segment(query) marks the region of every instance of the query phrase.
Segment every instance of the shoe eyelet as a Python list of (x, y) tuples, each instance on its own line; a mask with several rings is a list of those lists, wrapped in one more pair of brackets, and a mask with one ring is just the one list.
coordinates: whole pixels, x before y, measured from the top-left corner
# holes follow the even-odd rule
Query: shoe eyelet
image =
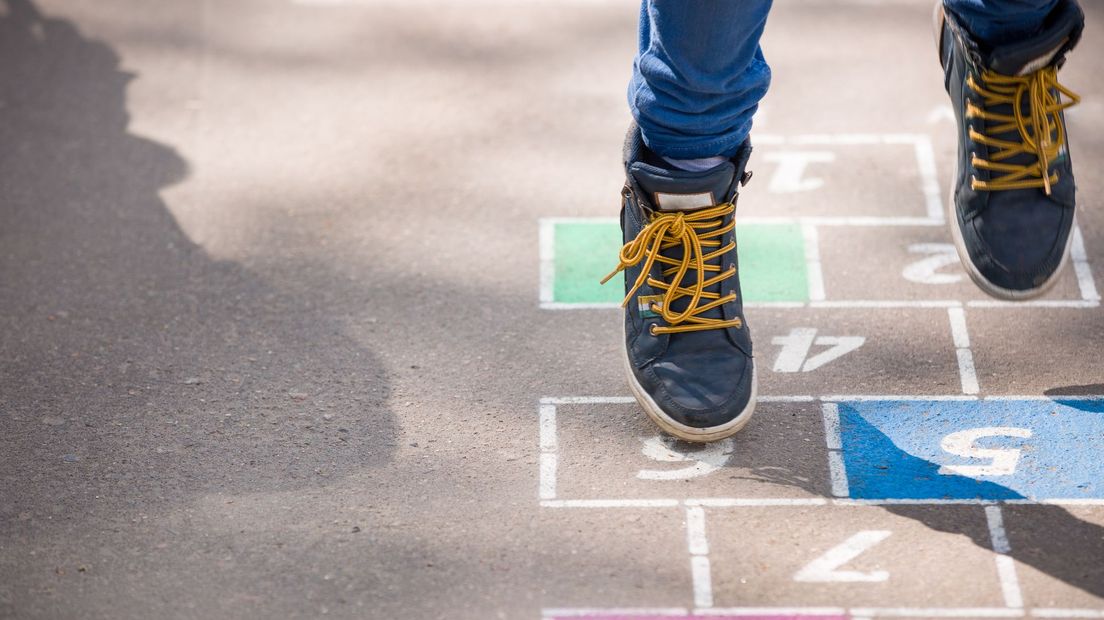
[(651, 326), (650, 324), (649, 331), (650, 335), (654, 336), (658, 336), (658, 335), (655, 330), (656, 330), (657, 325), (656, 324), (652, 324)]

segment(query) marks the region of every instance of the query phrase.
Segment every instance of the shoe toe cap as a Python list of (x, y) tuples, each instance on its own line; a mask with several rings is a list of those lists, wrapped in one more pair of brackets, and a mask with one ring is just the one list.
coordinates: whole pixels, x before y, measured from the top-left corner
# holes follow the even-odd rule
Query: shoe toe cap
[(729, 423), (741, 415), (751, 402), (754, 382), (753, 360), (741, 352), (729, 353), (725, 356), (710, 355), (682, 356), (676, 361), (668, 360), (659, 361), (638, 374), (638, 378), (662, 412), (677, 423), (697, 429), (711, 428)]
[(1060, 267), (1072, 225), (1072, 210), (1050, 204), (1036, 205), (1011, 204), (992, 206), (963, 226), (963, 240), (974, 266), (983, 277), (995, 286), (1014, 291), (1029, 291), (1044, 286)]

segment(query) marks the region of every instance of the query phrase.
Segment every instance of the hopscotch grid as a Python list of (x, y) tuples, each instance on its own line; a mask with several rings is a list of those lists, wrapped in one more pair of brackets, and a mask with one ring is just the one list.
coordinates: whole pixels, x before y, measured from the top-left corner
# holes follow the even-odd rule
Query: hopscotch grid
[[(749, 308), (778, 309), (830, 309), (921, 308), (946, 309), (962, 382), (962, 395), (813, 395), (761, 397), (762, 402), (821, 402), (827, 448), (832, 497), (764, 498), (717, 497), (682, 499), (556, 499), (556, 409), (558, 405), (597, 404), (632, 404), (633, 397), (550, 397), (541, 399), (541, 506), (552, 508), (682, 508), (686, 516), (687, 540), (694, 591), (694, 608), (591, 609), (575, 614), (572, 609), (552, 610), (560, 615), (584, 615), (588, 613), (633, 612), (649, 615), (755, 615), (763, 613), (798, 613), (826, 615), (849, 613), (853, 617), (1024, 617), (1073, 617), (1104, 618), (1104, 609), (1025, 608), (1015, 566), (1003, 524), (1002, 505), (1067, 505), (1104, 506), (1104, 500), (1092, 499), (851, 499), (843, 456), (838, 403), (846, 401), (906, 400), (927, 401), (977, 401), (979, 389), (965, 316), (965, 308), (1098, 308), (1101, 300), (1086, 253), (1081, 228), (1073, 227), (1070, 255), (1081, 299), (1010, 302), (987, 300), (826, 300), (820, 254), (818, 226), (944, 226), (945, 219), (931, 138), (921, 134), (812, 134), (792, 137), (758, 136), (759, 144), (827, 145), (912, 144), (919, 170), (927, 217), (752, 217), (740, 219), (746, 224), (796, 224), (801, 227), (807, 272), (809, 302), (766, 302), (745, 304)], [(884, 506), (889, 505), (967, 505), (984, 507), (998, 579), (1006, 608), (958, 608), (714, 608), (708, 544), (705, 535), (705, 508), (746, 508), (780, 506)], [(619, 309), (618, 303), (555, 303), (555, 226), (560, 223), (616, 224), (617, 218), (602, 218), (541, 218), (540, 223), (540, 302), (544, 309)], [(1066, 397), (987, 395), (984, 400), (1100, 400), (1104, 396), (1082, 395)]]
[[(845, 611), (854, 617), (1022, 617), (1030, 613), (1034, 617), (1063, 618), (1104, 618), (1104, 610), (1044, 608), (1024, 609), (1023, 598), (1003, 523), (1001, 505), (1085, 505), (1104, 506), (1104, 500), (1091, 499), (1051, 500), (1014, 499), (996, 500), (968, 499), (892, 499), (866, 500), (849, 498), (846, 473), (843, 462), (838, 403), (842, 400), (977, 400), (975, 396), (963, 395), (929, 396), (865, 395), (824, 397), (797, 396), (764, 396), (761, 400), (775, 402), (806, 402), (821, 401), (832, 488), (834, 498), (742, 498), (648, 499), (625, 500), (617, 499), (554, 500), (545, 498), (546, 489), (555, 489), (555, 469), (541, 465), (541, 506), (553, 508), (656, 508), (683, 507), (686, 517), (687, 548), (689, 552), (695, 605), (692, 614), (708, 616), (802, 613), (809, 616), (830, 615), (824, 611), (844, 608), (714, 608), (709, 550), (705, 527), (705, 508), (800, 506), (968, 505), (984, 506), (998, 578), (1006, 608), (852, 608)], [(556, 410), (558, 405), (601, 404), (628, 404), (636, 401), (631, 397), (584, 396), (580, 397), (545, 397), (540, 399), (540, 445), (543, 457), (556, 455), (558, 447)], [(683, 608), (564, 609), (542, 610), (545, 617), (567, 616), (636, 615), (670, 616), (687, 615)], [(954, 344), (970, 346), (963, 315), (951, 312), (950, 319)], [(1067, 400), (1104, 400), (1104, 395), (1076, 395)], [(992, 395), (985, 400), (1015, 399), (1013, 395)], [(1033, 395), (1029, 399), (1048, 400), (1045, 396)], [(1049, 399), (1061, 402), (1064, 397)]]
[[(849, 486), (842, 454), (842, 438), (840, 434), (838, 404), (844, 402), (912, 401), (917, 402), (974, 401), (982, 399), (974, 395), (829, 395), (818, 397), (807, 395), (765, 395), (758, 397), (758, 402), (789, 403), (822, 402), (821, 415), (825, 430), (829, 481), (833, 497), (748, 497), (656, 498), (637, 499), (605, 498), (565, 499), (557, 497), (558, 453), (558, 439), (556, 434), (557, 406), (596, 404), (619, 405), (633, 404), (637, 401), (632, 396), (589, 396), (543, 397), (539, 399), (541, 464), (539, 470), (540, 503), (541, 507), (558, 509), (707, 507), (712, 508), (745, 508), (787, 506), (880, 506), (890, 505), (945, 506), (949, 505), (1000, 506), (1005, 505), (1104, 506), (1104, 499), (1089, 498), (933, 499), (890, 498), (880, 499), (858, 499), (849, 497)], [(1030, 400), (1059, 402), (1068, 401), (1104, 401), (1104, 394), (1047, 397), (1039, 395), (987, 395), (983, 400)]]
[[(929, 135), (916, 133), (836, 133), (832, 134), (803, 134), (789, 137), (775, 134), (757, 135), (754, 140), (759, 144), (776, 146), (783, 145), (795, 146), (911, 145), (920, 177), (920, 189), (925, 201), (926, 217), (838, 216), (804, 216), (782, 217), (763, 216), (740, 218), (742, 224), (797, 224), (801, 226), (808, 246), (810, 229), (815, 243), (817, 226), (881, 227), (904, 226), (942, 226), (946, 224), (933, 144)], [(810, 268), (809, 302), (757, 303), (744, 304), (749, 308), (915, 308), (968, 306), (982, 308), (1053, 308), (1092, 309), (1100, 306), (1101, 298), (1096, 286), (1080, 227), (1076, 223), (1072, 231), (1071, 260), (1080, 295), (1078, 300), (1034, 300), (1015, 302), (983, 299), (963, 301), (885, 300), (824, 300), (823, 278), (819, 263), (819, 243), (815, 244), (815, 253), (806, 247), (806, 261)], [(607, 302), (591, 303), (556, 302), (554, 298), (555, 274), (555, 227), (559, 224), (587, 224), (606, 225), (620, 223), (617, 217), (540, 217), (540, 308), (548, 310), (620, 309), (620, 304)], [(817, 256), (814, 270), (812, 256)], [(821, 273), (818, 286), (816, 273)]]

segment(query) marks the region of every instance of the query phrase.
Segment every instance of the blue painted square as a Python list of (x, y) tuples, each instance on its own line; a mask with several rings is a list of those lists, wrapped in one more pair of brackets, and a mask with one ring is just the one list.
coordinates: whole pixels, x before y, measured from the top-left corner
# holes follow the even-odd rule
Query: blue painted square
[(850, 497), (858, 499), (1028, 499), (1032, 500), (1104, 498), (1104, 400), (989, 400), (981, 401), (863, 401), (839, 403), (841, 441)]

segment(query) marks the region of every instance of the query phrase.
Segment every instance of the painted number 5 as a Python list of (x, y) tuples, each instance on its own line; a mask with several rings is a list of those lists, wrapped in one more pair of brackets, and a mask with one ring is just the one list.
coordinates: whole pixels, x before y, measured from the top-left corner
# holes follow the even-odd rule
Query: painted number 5
[(977, 440), (988, 437), (1012, 437), (1026, 439), (1032, 437), (1032, 431), (1026, 428), (1006, 427), (985, 427), (956, 432), (944, 437), (940, 444), (942, 449), (951, 454), (971, 459), (984, 459), (990, 462), (985, 465), (944, 465), (939, 468), (938, 473), (942, 475), (959, 475), (974, 478), (984, 476), (1005, 476), (1014, 474), (1021, 455), (1021, 448), (981, 448), (976, 445)]

